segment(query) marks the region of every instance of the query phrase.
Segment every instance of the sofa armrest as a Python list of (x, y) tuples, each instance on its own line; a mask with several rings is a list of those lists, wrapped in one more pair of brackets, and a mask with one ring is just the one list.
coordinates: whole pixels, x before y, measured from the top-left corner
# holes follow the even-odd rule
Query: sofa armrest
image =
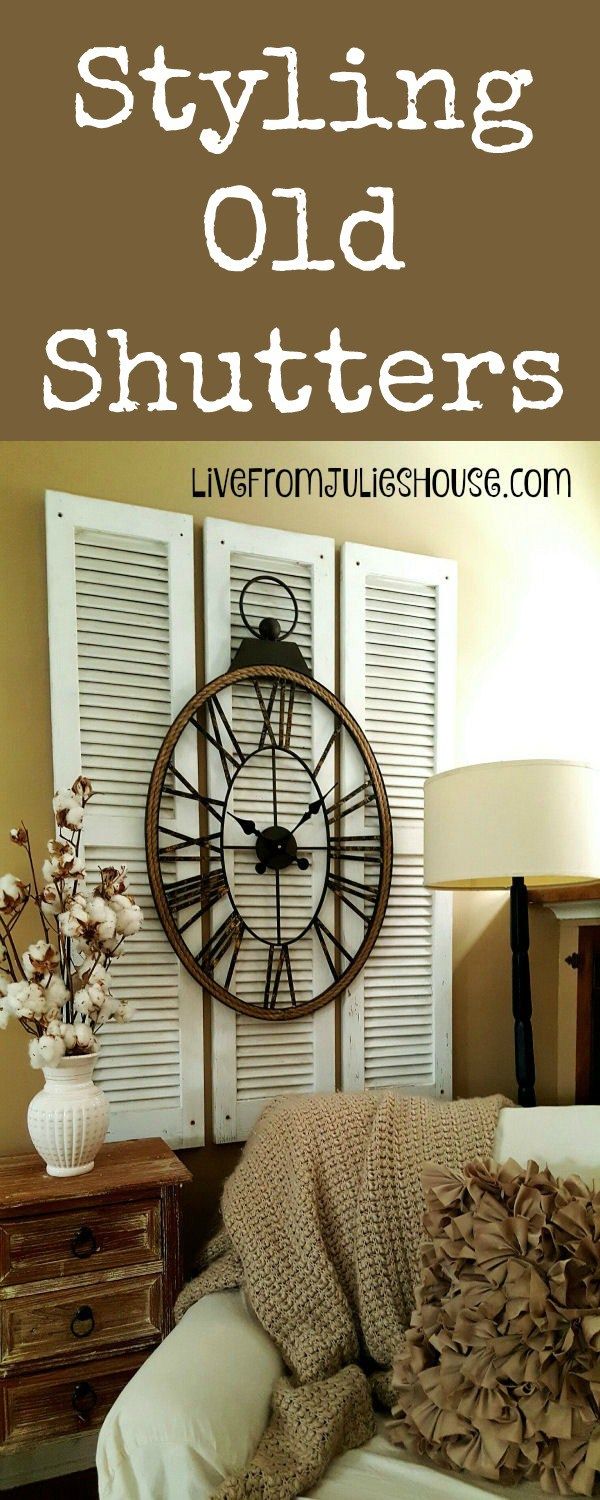
[(246, 1304), (242, 1291), (212, 1293), (191, 1307), (174, 1330), (131, 1380), (111, 1409), (100, 1432), (97, 1456), (100, 1500), (208, 1500), (223, 1479), (243, 1467), (255, 1449), (268, 1420), (273, 1384), (284, 1368), (279, 1353)]

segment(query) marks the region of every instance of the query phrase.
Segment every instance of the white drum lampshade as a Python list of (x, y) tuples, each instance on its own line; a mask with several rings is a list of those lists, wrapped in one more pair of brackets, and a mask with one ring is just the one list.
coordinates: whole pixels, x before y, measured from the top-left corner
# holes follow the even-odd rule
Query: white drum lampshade
[(494, 889), (511, 887), (513, 877), (522, 877), (530, 887), (558, 886), (600, 879), (600, 769), (576, 761), (526, 760), (487, 763), (461, 767), (435, 775), (425, 782), (425, 829), (424, 882), (427, 887), (445, 889)]
[(600, 769), (577, 761), (523, 760), (470, 765), (434, 775), (425, 782), (424, 883), (429, 888), (474, 890), (510, 888), (510, 937), (512, 953), (512, 1000), (515, 1040), (515, 1060), (519, 1104), (535, 1105), (535, 1070), (528, 947), (529, 937), (527, 887), (558, 887), (591, 882), (600, 878)]

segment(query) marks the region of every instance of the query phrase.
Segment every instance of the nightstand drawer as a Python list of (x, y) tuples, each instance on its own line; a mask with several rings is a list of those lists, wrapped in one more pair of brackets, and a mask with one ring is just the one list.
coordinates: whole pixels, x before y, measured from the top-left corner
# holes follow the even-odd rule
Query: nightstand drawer
[(153, 1201), (84, 1206), (80, 1210), (16, 1220), (0, 1225), (0, 1285), (8, 1285), (81, 1273), (89, 1269), (95, 1274), (105, 1269), (141, 1264), (161, 1258), (160, 1203)]
[(160, 1336), (162, 1319), (161, 1290), (162, 1277), (160, 1273), (68, 1288), (6, 1297), (0, 1301), (0, 1361), (4, 1366), (88, 1355), (93, 1352), (146, 1342), (156, 1342)]
[(75, 1434), (100, 1425), (117, 1396), (148, 1355), (141, 1354), (58, 1369), (48, 1373), (21, 1376), (0, 1381), (0, 1441), (8, 1448), (19, 1445), (27, 1440), (36, 1441)]

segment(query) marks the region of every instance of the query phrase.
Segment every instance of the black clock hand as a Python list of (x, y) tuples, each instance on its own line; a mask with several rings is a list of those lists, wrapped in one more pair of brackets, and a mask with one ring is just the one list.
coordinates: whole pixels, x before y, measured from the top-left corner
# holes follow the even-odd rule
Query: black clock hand
[(326, 798), (334, 791), (338, 784), (336, 781), (324, 797), (320, 797), (314, 800), (310, 803), (308, 808), (291, 830), (291, 834), (295, 834), (298, 828), (301, 826), (313, 816), (317, 814), (324, 804)]
[(253, 821), (251, 820), (241, 818), (232, 813), (227, 810), (227, 816), (228, 816), (238, 823), (244, 833), (248, 835), (256, 834), (257, 830)]
[(280, 874), (278, 870), (276, 870), (275, 888), (276, 896), (276, 922), (277, 942), (281, 943), (281, 925)]
[(272, 751), (272, 777), (273, 799), (273, 824), (276, 829), (278, 822), (277, 793), (277, 777), (276, 754), (274, 745)]

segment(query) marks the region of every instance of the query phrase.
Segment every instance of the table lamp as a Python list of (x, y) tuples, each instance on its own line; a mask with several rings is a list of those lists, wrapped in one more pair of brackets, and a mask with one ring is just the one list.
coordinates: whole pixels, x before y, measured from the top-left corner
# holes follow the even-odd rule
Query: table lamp
[(597, 880), (600, 876), (600, 769), (572, 761), (520, 760), (465, 766), (431, 776), (425, 783), (424, 885), (437, 890), (510, 890), (510, 938), (512, 953), (512, 1000), (515, 1042), (515, 1060), (519, 1105), (535, 1106), (535, 1075), (529, 959), (528, 887), (563, 886)]

